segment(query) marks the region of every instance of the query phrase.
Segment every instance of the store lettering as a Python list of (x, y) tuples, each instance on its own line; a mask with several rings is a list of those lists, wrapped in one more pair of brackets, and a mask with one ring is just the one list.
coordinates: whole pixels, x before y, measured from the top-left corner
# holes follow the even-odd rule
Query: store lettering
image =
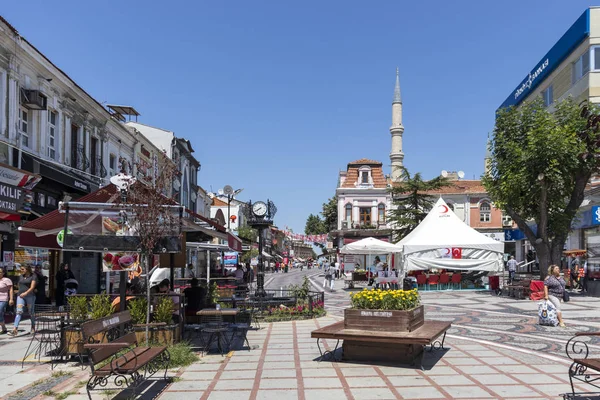
[(78, 181), (74, 181), (74, 186), (81, 189), (86, 190), (88, 189), (87, 185)]
[(15, 199), (17, 200), (21, 198), (22, 191), (21, 190), (16, 188), (3, 185), (0, 184), (0, 196)]
[(366, 317), (384, 317), (388, 318), (393, 316), (392, 312), (384, 312), (374, 311), (376, 312), (370, 311), (361, 311), (361, 314), (359, 315)]
[(7, 201), (0, 201), (0, 209), (13, 211), (17, 211), (17, 207), (16, 203), (11, 202)]
[(548, 66), (549, 64), (549, 59), (546, 59), (537, 69), (529, 74), (527, 79), (520, 88), (518, 88), (515, 92), (514, 98), (516, 99), (527, 90), (529, 90), (533, 83)]

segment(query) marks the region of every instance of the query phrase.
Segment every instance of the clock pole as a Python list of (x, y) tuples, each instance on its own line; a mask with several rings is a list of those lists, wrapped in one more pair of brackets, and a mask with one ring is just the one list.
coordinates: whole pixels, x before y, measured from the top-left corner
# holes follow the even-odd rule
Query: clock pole
[(273, 218), (277, 210), (272, 201), (267, 200), (267, 202), (260, 201), (253, 203), (250, 200), (243, 209), (244, 214), (248, 217), (248, 224), (259, 231), (259, 245), (257, 283), (257, 287), (255, 296), (260, 297), (266, 297), (266, 292), (264, 288), (264, 277), (265, 271), (263, 251), (264, 245), (264, 230), (269, 228), (273, 223)]
[(263, 245), (264, 227), (260, 226), (258, 230), (259, 232), (259, 250), (258, 248), (259, 253), (258, 258), (259, 262), (258, 264), (257, 285), (257, 289), (255, 295), (259, 297), (263, 297), (267, 295), (264, 288), (264, 274), (265, 270), (264, 268)]

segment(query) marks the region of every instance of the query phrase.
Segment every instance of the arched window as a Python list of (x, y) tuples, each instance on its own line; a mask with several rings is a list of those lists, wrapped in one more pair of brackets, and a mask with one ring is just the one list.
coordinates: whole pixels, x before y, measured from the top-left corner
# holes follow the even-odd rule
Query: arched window
[(378, 222), (383, 223), (385, 222), (385, 205), (382, 203), (381, 202), (378, 206)]
[(480, 212), (480, 222), (491, 222), (491, 204), (487, 201), (482, 201), (479, 206)]
[(351, 222), (352, 220), (352, 204), (348, 203), (345, 207), (345, 221)]

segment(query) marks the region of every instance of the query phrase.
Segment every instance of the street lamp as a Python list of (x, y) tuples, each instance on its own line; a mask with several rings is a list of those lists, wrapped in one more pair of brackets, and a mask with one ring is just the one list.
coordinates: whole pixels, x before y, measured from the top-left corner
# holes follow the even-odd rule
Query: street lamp
[(223, 194), (227, 195), (228, 203), (227, 201), (228, 207), (228, 211), (227, 228), (227, 232), (231, 232), (230, 225), (231, 219), (230, 210), (231, 200), (235, 198), (235, 196), (242, 192), (243, 188), (238, 189), (234, 191), (234, 189), (229, 185), (225, 185), (223, 189)]

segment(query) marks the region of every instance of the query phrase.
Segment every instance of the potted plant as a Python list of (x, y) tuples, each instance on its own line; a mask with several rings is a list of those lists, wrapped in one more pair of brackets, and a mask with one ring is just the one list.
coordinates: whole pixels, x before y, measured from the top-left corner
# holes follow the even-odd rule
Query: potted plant
[(158, 323), (164, 323), (165, 325), (154, 327), (152, 337), (154, 342), (160, 343), (166, 345), (170, 345), (176, 343), (179, 337), (179, 332), (180, 324), (173, 324), (173, 314), (174, 302), (170, 297), (166, 296), (161, 297), (154, 309), (153, 318), (153, 322)]
[(365, 290), (351, 295), (351, 300), (352, 308), (345, 309), (344, 322), (346, 328), (353, 329), (362, 329), (386, 331), (412, 331), (423, 325), (424, 319), (424, 308), (420, 303), (419, 295), (417, 289), (409, 290)]
[(81, 324), (89, 319), (89, 306), (86, 296), (68, 296), (67, 301), (69, 308), (69, 323), (64, 328), (65, 341), (67, 350), (66, 351), (67, 355), (80, 355), (84, 353), (83, 344), (83, 338), (81, 330)]

